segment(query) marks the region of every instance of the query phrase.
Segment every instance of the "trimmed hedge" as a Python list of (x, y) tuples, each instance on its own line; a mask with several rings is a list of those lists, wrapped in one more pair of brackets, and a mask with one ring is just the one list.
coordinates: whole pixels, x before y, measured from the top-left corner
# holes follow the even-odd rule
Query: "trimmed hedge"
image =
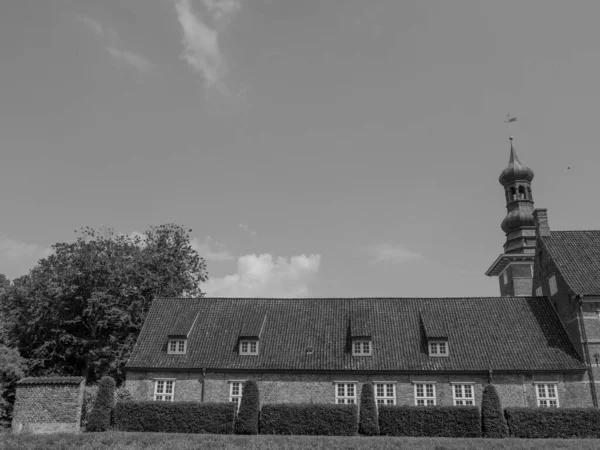
[(486, 438), (506, 438), (508, 435), (508, 427), (496, 389), (493, 385), (488, 384), (484, 387), (481, 406), (482, 424), (482, 436)]
[(179, 402), (133, 401), (126, 401), (116, 403), (114, 415), (115, 428), (120, 431), (137, 432), (193, 433), (233, 434), (236, 408), (235, 403), (213, 403)]
[(379, 427), (377, 411), (377, 407), (375, 401), (373, 383), (366, 383), (362, 386), (360, 407), (359, 426), (359, 434), (369, 436), (374, 436), (379, 435)]
[(474, 406), (399, 406), (379, 405), (379, 426), (381, 435), (424, 437), (481, 437), (481, 416), (478, 408)]
[(258, 434), (258, 423), (260, 408), (258, 386), (254, 380), (247, 380), (243, 385), (241, 402), (235, 423), (235, 434), (252, 435)]
[(593, 408), (506, 408), (505, 412), (511, 436), (519, 438), (600, 438), (600, 409)]
[(358, 416), (357, 405), (351, 404), (267, 404), (262, 407), (260, 419), (260, 434), (296, 435), (321, 435), (352, 436), (357, 434), (358, 428)]
[(92, 410), (87, 421), (86, 429), (87, 431), (98, 432), (106, 431), (110, 428), (112, 415), (115, 403), (114, 393), (116, 385), (115, 381), (112, 377), (106, 376), (100, 380), (97, 393)]

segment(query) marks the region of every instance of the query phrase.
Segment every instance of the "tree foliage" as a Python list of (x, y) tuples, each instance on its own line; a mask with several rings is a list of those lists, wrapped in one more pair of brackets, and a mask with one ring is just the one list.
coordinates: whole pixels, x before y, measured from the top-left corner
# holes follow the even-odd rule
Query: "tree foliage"
[(12, 418), (12, 412), (15, 398), (16, 382), (24, 375), (26, 368), (26, 363), (25, 359), (21, 357), (17, 349), (8, 348), (4, 345), (0, 344), (0, 429), (9, 426)]
[(37, 266), (27, 275), (16, 279), (2, 298), (0, 312), (7, 317), (10, 324), (6, 334), (10, 344), (19, 348), (22, 355), (30, 361), (30, 375), (84, 375), (88, 382), (93, 382), (103, 375), (113, 376), (119, 383), (124, 379), (124, 367), (139, 333), (152, 300), (156, 296), (202, 296), (198, 284), (207, 279), (205, 262), (192, 247), (187, 229), (177, 225), (168, 224), (152, 227), (144, 233), (133, 236), (120, 235), (109, 229), (97, 230), (86, 228), (80, 230), (75, 242), (54, 244), (52, 255), (39, 261)]
[(359, 434), (363, 435), (372, 436), (379, 435), (379, 427), (377, 411), (377, 407), (375, 401), (373, 385), (372, 383), (364, 383), (362, 387), (360, 406), (359, 423)]
[(482, 413), (482, 436), (488, 438), (503, 438), (508, 437), (508, 428), (506, 419), (501, 404), (500, 399), (494, 385), (489, 384), (484, 387), (482, 398)]
[(88, 419), (86, 429), (88, 431), (96, 432), (107, 431), (110, 427), (112, 414), (115, 404), (115, 380), (111, 377), (106, 376), (101, 379), (98, 388), (96, 398), (94, 402), (93, 407)]
[(243, 385), (241, 402), (235, 423), (235, 433), (249, 435), (258, 434), (258, 424), (260, 408), (259, 393), (257, 383), (253, 380), (247, 380)]

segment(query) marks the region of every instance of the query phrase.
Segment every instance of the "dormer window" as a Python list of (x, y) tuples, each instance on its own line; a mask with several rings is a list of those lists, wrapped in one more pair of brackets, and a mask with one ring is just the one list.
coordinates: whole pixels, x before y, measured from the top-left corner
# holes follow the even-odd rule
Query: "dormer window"
[(354, 340), (352, 346), (352, 356), (372, 356), (372, 344), (370, 340)]
[(438, 357), (443, 356), (448, 356), (449, 352), (448, 351), (448, 342), (439, 340), (440, 341), (429, 341), (429, 356), (434, 356)]
[(239, 345), (239, 354), (242, 355), (258, 355), (258, 341), (256, 340), (240, 340)]
[(187, 349), (187, 339), (169, 339), (168, 344), (168, 349), (167, 353), (170, 354), (185, 354)]

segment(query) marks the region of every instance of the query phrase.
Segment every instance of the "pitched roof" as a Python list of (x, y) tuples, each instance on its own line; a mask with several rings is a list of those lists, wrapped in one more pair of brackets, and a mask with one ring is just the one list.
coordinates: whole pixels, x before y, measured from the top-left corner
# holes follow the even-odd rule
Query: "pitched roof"
[(551, 231), (549, 236), (542, 237), (542, 241), (566, 282), (575, 293), (581, 295), (600, 295), (600, 229), (590, 231)]
[(424, 330), (427, 339), (444, 338), (448, 338), (448, 328), (446, 322), (445, 317), (439, 315), (432, 311), (420, 311), (421, 320)]
[[(523, 370), (531, 371), (552, 370), (584, 370), (583, 366), (547, 298), (502, 297), (497, 298), (406, 298), (292, 299), (176, 298), (159, 298), (154, 300), (127, 366), (131, 368), (159, 369), (280, 370), (372, 371), (379, 370), (418, 371), (442, 370), (453, 371)], [(427, 343), (420, 324), (421, 310), (432, 316), (444, 317), (448, 325), (449, 358), (430, 358), (427, 353)], [(260, 354), (256, 356), (241, 355), (236, 351), (240, 327), (249, 311), (268, 312), (260, 340)], [(354, 311), (370, 311), (365, 326), (370, 330), (373, 344), (373, 357), (354, 357), (349, 350), (350, 320)], [(187, 354), (181, 355), (166, 354), (167, 332), (180, 316), (193, 315), (199, 312), (198, 319), (188, 339)], [(312, 353), (306, 351), (308, 347), (314, 348)]]
[(78, 385), (84, 381), (85, 377), (71, 377), (67, 376), (63, 377), (59, 376), (48, 376), (46, 377), (29, 377), (23, 378), (16, 383), (19, 385), (33, 385), (44, 384), (67, 385)]

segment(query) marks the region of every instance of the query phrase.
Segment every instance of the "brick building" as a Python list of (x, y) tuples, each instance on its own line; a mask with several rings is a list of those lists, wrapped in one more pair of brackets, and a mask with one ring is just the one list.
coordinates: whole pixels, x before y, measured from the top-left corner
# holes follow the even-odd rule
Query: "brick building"
[(594, 379), (599, 380), (598, 365), (600, 358), (600, 232), (549, 232), (545, 210), (534, 210), (531, 186), (533, 171), (520, 162), (511, 141), (509, 164), (499, 178), (505, 192), (507, 215), (501, 226), (507, 237), (503, 252), (485, 274), (499, 277), (500, 298), (358, 298), (297, 299), (155, 298), (127, 366), (126, 386), (136, 399), (167, 401), (179, 400), (239, 402), (242, 381), (252, 379), (258, 382), (262, 403), (308, 402), (358, 403), (362, 383), (373, 382), (378, 403), (405, 405), (480, 405), (483, 386), (490, 382), (497, 387), (503, 406), (558, 407), (597, 406)]

